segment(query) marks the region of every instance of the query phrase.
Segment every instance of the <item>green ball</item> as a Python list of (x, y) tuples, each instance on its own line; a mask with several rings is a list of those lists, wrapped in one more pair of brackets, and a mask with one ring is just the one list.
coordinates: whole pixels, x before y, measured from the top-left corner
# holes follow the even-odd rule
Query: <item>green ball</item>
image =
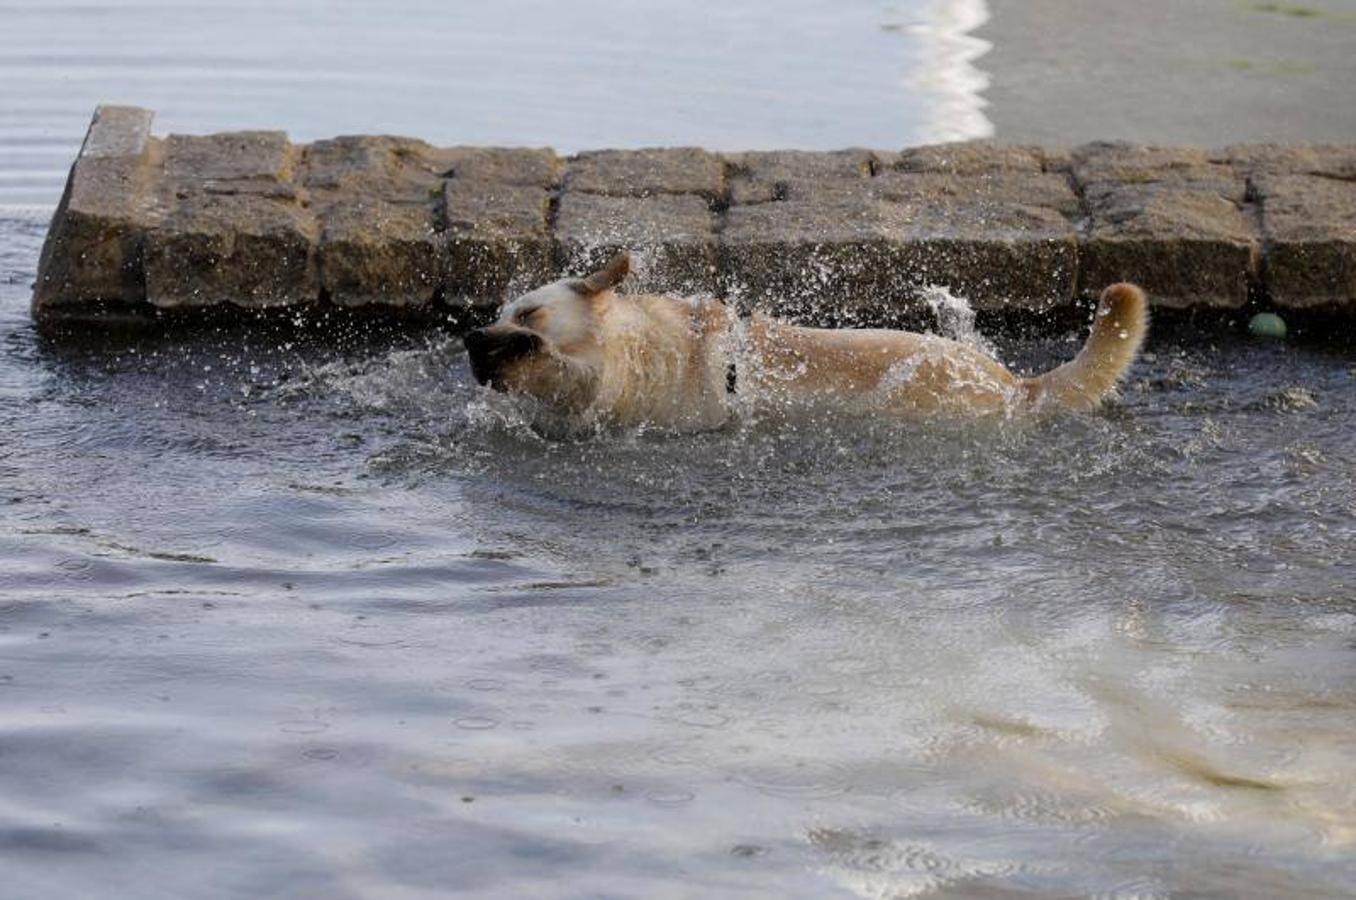
[(1257, 337), (1276, 339), (1283, 339), (1287, 333), (1287, 327), (1285, 321), (1279, 316), (1273, 313), (1259, 313), (1251, 318), (1248, 327), (1250, 332)]

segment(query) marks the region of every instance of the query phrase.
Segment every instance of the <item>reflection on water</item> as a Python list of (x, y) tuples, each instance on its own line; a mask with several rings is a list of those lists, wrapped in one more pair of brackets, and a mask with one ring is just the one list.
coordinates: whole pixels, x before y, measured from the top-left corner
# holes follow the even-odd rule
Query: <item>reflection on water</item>
[[(786, 897), (1032, 894), (1325, 896), (1354, 891), (1356, 586), (1356, 472), (1350, 460), (1356, 375), (1349, 358), (1317, 351), (1223, 341), (1213, 350), (1155, 344), (1116, 410), (1047, 426), (950, 433), (831, 421), (685, 437), (546, 443), (470, 383), (458, 341), (437, 335), (385, 339), (342, 353), (294, 335), (228, 333), (77, 348), (44, 345), (26, 324), (23, 305), (42, 226), (8, 224), (4, 253), (25, 275), (0, 288), (0, 503), (0, 697), (0, 851), (11, 896), (228, 894), (653, 896), (702, 890)], [(1003, 346), (1006, 357), (1041, 369), (1080, 340)]]

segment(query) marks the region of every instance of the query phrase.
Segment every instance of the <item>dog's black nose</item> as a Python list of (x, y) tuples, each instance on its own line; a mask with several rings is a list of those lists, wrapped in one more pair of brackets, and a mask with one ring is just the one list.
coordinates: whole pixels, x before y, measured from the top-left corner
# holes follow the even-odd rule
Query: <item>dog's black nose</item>
[(541, 339), (531, 332), (519, 330), (496, 333), (490, 329), (475, 329), (466, 333), (464, 340), (473, 375), (479, 384), (493, 383), (505, 364), (536, 351), (541, 346)]
[(474, 356), (484, 353), (487, 347), (494, 340), (481, 328), (477, 328), (469, 331), (463, 335), (463, 341), (466, 349), (469, 355)]

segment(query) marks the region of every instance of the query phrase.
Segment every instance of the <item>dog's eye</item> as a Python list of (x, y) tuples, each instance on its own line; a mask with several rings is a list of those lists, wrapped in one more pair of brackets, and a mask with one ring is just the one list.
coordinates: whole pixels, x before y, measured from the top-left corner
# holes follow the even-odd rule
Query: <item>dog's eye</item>
[(520, 310), (514, 317), (515, 324), (521, 325), (525, 325), (532, 316), (537, 312), (537, 308), (530, 308), (528, 309)]

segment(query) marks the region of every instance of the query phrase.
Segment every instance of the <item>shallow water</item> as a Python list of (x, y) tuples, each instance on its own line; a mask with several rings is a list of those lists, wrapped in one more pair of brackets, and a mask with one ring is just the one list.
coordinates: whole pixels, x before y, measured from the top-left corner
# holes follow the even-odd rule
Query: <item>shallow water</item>
[[(1356, 364), (1348, 351), (1248, 343), (1225, 335), (1181, 345), (1160, 335), (1109, 412), (1026, 428), (919, 430), (831, 420), (678, 438), (642, 435), (561, 444), (540, 440), (470, 382), (458, 340), (442, 334), (317, 336), (272, 330), (56, 344), (30, 326), (26, 301), (47, 219), (12, 210), (53, 200), (56, 182), (6, 193), (0, 247), (0, 896), (693, 896), (1255, 895), (1330, 896), (1356, 890), (1356, 462)], [(187, 36), (183, 79), (122, 68), (123, 42), (77, 66), (33, 100), (2, 79), (0, 145), (30, 133), (77, 140), (99, 82), (172, 91), (209, 83)], [(287, 120), (286, 98), (318, 77), (278, 89), (202, 107), (203, 126), (291, 124), (301, 137), (376, 127), (371, 99), (346, 107), (329, 88)], [(1006, 360), (1040, 369), (1072, 354), (1082, 336), (998, 344)], [(4, 7), (5, 37), (45, 34), (27, 3)], [(254, 35), (238, 5), (206, 8), (204, 20)], [(272, 4), (281, 36), (302, 20), (300, 4)], [(176, 8), (150, 2), (124, 9), (171, 24)], [(964, 308), (939, 295), (939, 311), (964, 335)], [(447, 140), (509, 140), (508, 132), (448, 131)], [(567, 130), (541, 130), (525, 140), (568, 146)], [(427, 134), (410, 107), (390, 130)], [(881, 143), (849, 127), (829, 143)], [(914, 38), (865, 19), (871, 37)], [(74, 148), (50, 149), (60, 169)]]
[[(467, 894), (897, 896), (1006, 890), (1151, 896), (1175, 892), (1324, 896), (1356, 890), (1356, 735), (1356, 472), (1349, 449), (1356, 418), (1356, 367), (1333, 352), (1232, 342), (1192, 350), (1160, 342), (1111, 412), (1033, 428), (923, 433), (845, 423), (566, 443), (542, 442), (470, 382), (457, 340), (439, 335), (395, 337), (346, 351), (293, 335), (231, 333), (75, 347), (44, 344), (23, 310), (42, 225), (10, 226), (4, 256), (23, 276), (3, 287), (0, 363), (0, 554), (0, 848), (9, 896), (296, 894), (340, 896)], [(1074, 348), (1071, 341), (1003, 345), (1008, 358), (1043, 365)]]

